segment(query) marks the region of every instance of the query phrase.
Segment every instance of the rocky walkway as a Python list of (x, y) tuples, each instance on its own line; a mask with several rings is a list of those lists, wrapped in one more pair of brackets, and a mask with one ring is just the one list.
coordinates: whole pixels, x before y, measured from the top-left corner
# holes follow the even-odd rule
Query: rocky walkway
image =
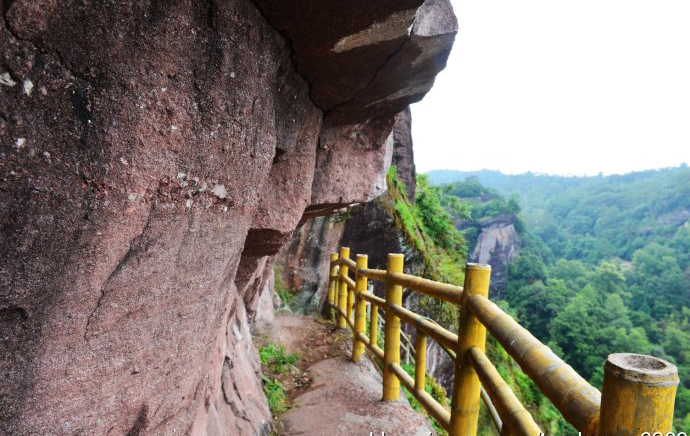
[(278, 434), (285, 436), (368, 436), (372, 433), (377, 436), (426, 436), (434, 433), (425, 417), (411, 409), (402, 392), (400, 402), (381, 402), (382, 386), (382, 377), (377, 367), (367, 358), (357, 363), (350, 361), (351, 346), (348, 334), (336, 331), (333, 325), (310, 317), (291, 314), (281, 314), (276, 316), (275, 322), (265, 328), (264, 334), (273, 342), (283, 344), (290, 353), (299, 353), (303, 365), (310, 380), (308, 386), (292, 398), (293, 407), (279, 418)]

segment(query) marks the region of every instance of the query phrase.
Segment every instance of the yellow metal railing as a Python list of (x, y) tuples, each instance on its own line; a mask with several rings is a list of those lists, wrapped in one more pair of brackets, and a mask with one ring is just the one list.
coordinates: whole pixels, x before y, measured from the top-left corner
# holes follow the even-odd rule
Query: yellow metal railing
[[(480, 398), (484, 399), (501, 435), (527, 436), (543, 434), (534, 419), (517, 398), (485, 354), (486, 331), (494, 337), (562, 414), (565, 419), (584, 435), (621, 436), (639, 436), (645, 432), (666, 434), (672, 430), (673, 408), (678, 379), (676, 366), (655, 357), (633, 354), (611, 354), (606, 362), (602, 394), (488, 298), (491, 268), (487, 265), (466, 264), (464, 287), (432, 281), (403, 273), (403, 254), (388, 254), (387, 270), (368, 269), (368, 256), (358, 254), (355, 262), (349, 258), (349, 248), (342, 247), (339, 254), (331, 254), (328, 299), (328, 305), (340, 328), (352, 328), (354, 336), (352, 360), (359, 361), (367, 348), (383, 363), (383, 400), (398, 400), (401, 383), (451, 436), (476, 436)], [(450, 411), (425, 392), (426, 354), (428, 337), (440, 344), (455, 361), (455, 369)], [(402, 287), (460, 306), (459, 331), (457, 335), (402, 306)], [(414, 378), (407, 374), (400, 365), (401, 323), (405, 323), (415, 328), (414, 360), (415, 368)], [(368, 291), (368, 280), (386, 283), (385, 298), (381, 298)], [(384, 349), (378, 346), (379, 324), (384, 326)], [(379, 322), (379, 309), (384, 312), (386, 322)], [(369, 336), (365, 333), (369, 313)]]

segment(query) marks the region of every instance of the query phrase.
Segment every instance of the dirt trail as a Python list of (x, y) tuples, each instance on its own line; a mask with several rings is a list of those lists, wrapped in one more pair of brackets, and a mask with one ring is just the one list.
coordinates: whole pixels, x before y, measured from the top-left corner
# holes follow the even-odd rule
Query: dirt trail
[(307, 387), (292, 393), (293, 408), (280, 417), (280, 427), (278, 433), (283, 436), (369, 436), (372, 431), (374, 436), (381, 436), (382, 432), (387, 436), (428, 436), (433, 433), (430, 425), (422, 415), (412, 410), (401, 391), (401, 401), (391, 402), (381, 402), (382, 388), (382, 379), (379, 371), (367, 357), (357, 363), (350, 361), (351, 345), (346, 335), (336, 331), (333, 325), (318, 321), (310, 317), (292, 314), (280, 314), (264, 333), (274, 342), (283, 344), (289, 352), (296, 352), (300, 354), (302, 362), (301, 366), (306, 369), (310, 382)]

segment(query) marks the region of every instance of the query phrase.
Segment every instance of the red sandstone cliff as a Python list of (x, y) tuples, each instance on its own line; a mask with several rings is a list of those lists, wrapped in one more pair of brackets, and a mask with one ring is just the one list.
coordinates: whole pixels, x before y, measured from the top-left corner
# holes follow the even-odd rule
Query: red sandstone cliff
[[(277, 259), (281, 267), (280, 271), (287, 287), (296, 294), (291, 308), (296, 311), (310, 313), (325, 309), (329, 256), (341, 246), (350, 247), (352, 257), (357, 253), (367, 253), (369, 268), (385, 269), (388, 253), (405, 253), (405, 272), (423, 276), (427, 268), (424, 262), (424, 254), (406, 242), (404, 234), (392, 213), (390, 204), (395, 200), (390, 191), (371, 202), (351, 207), (345, 212), (339, 215), (306, 220), (298, 228), (289, 243), (285, 245)], [(396, 165), (398, 179), (404, 182), (408, 197), (413, 199), (416, 188), (415, 170), (411, 132), (411, 115), (408, 109), (398, 114), (393, 131), (393, 149), (392, 164)], [(439, 345), (431, 341), (427, 353), (428, 373), (433, 376), (450, 392), (453, 377), (454, 363)], [(419, 307), (419, 294), (405, 290), (403, 294), (403, 305), (418, 312), (426, 312), (433, 309)], [(382, 283), (370, 282), (379, 297), (385, 293)], [(414, 329), (404, 326), (405, 331), (414, 338)]]
[(0, 432), (9, 435), (267, 435), (271, 420), (260, 385), (258, 360), (248, 326), (271, 271), (272, 258), (303, 218), (326, 214), (345, 205), (368, 201), (386, 190), (383, 176), (390, 161), (394, 115), (423, 96), (444, 64), (457, 28), (449, 4), (443, 0), (318, 1), (226, 0), (162, 2), (116, 1), (0, 0), (0, 237)]

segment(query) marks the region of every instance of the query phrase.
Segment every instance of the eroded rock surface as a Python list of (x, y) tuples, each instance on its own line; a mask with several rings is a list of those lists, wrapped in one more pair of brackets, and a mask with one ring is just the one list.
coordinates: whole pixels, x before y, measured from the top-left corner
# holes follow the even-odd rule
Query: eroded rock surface
[[(353, 203), (352, 199), (357, 199), (359, 203), (367, 202), (383, 194), (386, 190), (385, 175), (391, 162), (393, 145), (393, 135), (392, 131), (396, 117), (388, 117), (375, 120), (365, 124), (347, 125), (328, 125), (322, 130), (316, 164), (319, 170), (314, 178), (311, 203), (305, 212), (304, 218), (322, 215), (342, 208)], [(377, 174), (377, 178), (360, 177), (367, 174)]]
[[(378, 114), (390, 114), (399, 112), (412, 103), (419, 101), (430, 89), (438, 72), (444, 68), (457, 30), (457, 22), (453, 14), (449, 0), (427, 0), (418, 10), (408, 38), (393, 55), (386, 59), (368, 85), (350, 99), (331, 109), (327, 114), (329, 119), (335, 122), (350, 122), (358, 120), (360, 116), (374, 117)], [(402, 87), (393, 84), (405, 83)]]
[(492, 269), (490, 291), (491, 298), (502, 299), (504, 295), (508, 277), (508, 267), (511, 261), (517, 256), (520, 246), (520, 239), (515, 228), (515, 216), (509, 215), (497, 217), (482, 223), (482, 229), (469, 260), (473, 262), (491, 265)]
[(399, 179), (405, 184), (407, 197), (414, 203), (416, 198), (416, 171), (414, 159), (412, 132), (412, 118), (410, 108), (408, 107), (398, 115), (397, 121), (394, 127), (394, 146), (392, 160), (391, 164), (396, 166)]
[[(2, 242), (0, 265), (0, 432), (9, 435), (168, 435), (265, 434), (270, 428), (270, 415), (261, 389), (257, 356), (248, 329), (260, 306), (260, 294), (271, 274), (273, 258), (305, 215), (329, 214), (342, 206), (369, 200), (386, 189), (381, 183), (391, 155), (392, 109), (345, 108), (338, 124), (324, 118), (322, 105), (313, 103), (314, 91), (292, 64), (299, 54), (251, 1), (107, 2), (87, 0), (71, 4), (46, 0), (0, 0), (0, 223)], [(378, 12), (354, 14), (348, 28), (354, 34), (400, 9), (396, 2), (374, 2)], [(298, 21), (314, 35), (341, 13)], [(387, 28), (374, 27), (372, 37), (387, 39)], [(338, 174), (348, 184), (332, 181), (327, 173)], [(358, 175), (344, 179), (354, 164)], [(297, 9), (286, 10), (295, 23)], [(404, 10), (420, 6), (412, 1)]]
[[(305, 220), (297, 229), (278, 256), (277, 262), (281, 267), (282, 277), (288, 289), (297, 290), (296, 299), (292, 308), (302, 313), (310, 313), (323, 310), (326, 297), (325, 288), (328, 278), (327, 274), (330, 253), (336, 253), (341, 245), (353, 247), (352, 258), (357, 252), (369, 254), (369, 266), (373, 268), (385, 268), (387, 253), (404, 251), (403, 244), (395, 230), (392, 219), (376, 200), (356, 206), (340, 214), (323, 218), (319, 217)], [(408, 192), (415, 192), (415, 179), (411, 132), (411, 116), (408, 108), (392, 119), (389, 136), (386, 140), (390, 147), (386, 149), (387, 156), (381, 154), (381, 150), (373, 149), (358, 156), (344, 155), (342, 150), (352, 149), (344, 146), (351, 141), (350, 136), (343, 134), (343, 143), (331, 140), (330, 144), (340, 144), (340, 149), (324, 150), (321, 157), (325, 170), (315, 180), (314, 186), (321, 184), (331, 186), (330, 191), (312, 199), (313, 205), (306, 209), (305, 218), (309, 217), (312, 210), (317, 212), (320, 207), (334, 208), (343, 205), (341, 198), (353, 197), (351, 189), (359, 173), (368, 173), (372, 165), (376, 168), (383, 168), (383, 162), (394, 162), (398, 167), (398, 174), (406, 183)], [(383, 198), (385, 183), (385, 172), (379, 172), (380, 176), (369, 189), (372, 197)], [(415, 257), (415, 253), (407, 252), (409, 261)], [(336, 165), (336, 159), (338, 163), (350, 162), (349, 166)], [(359, 139), (362, 144), (369, 142)]]
[[(268, 19), (289, 38), (294, 49), (294, 56), (298, 69), (310, 84), (312, 98), (316, 105), (326, 112), (328, 121), (339, 123), (356, 123), (384, 115), (393, 115), (424, 96), (433, 84), (434, 77), (444, 67), (457, 30), (457, 23), (448, 0), (385, 0), (375, 1), (359, 0), (347, 2), (332, 0), (285, 1), (281, 0), (255, 0)], [(305, 22), (314, 24), (305, 26)]]
[(338, 251), (341, 238), (345, 224), (343, 215), (332, 215), (330, 216), (308, 219), (297, 228), (290, 242), (286, 245), (278, 256), (280, 267), (279, 272), (286, 288), (292, 292), (297, 291), (294, 297), (294, 301), (291, 305), (292, 310), (301, 313), (308, 313), (325, 312), (324, 302), (326, 297), (325, 288), (328, 278), (330, 254)]

